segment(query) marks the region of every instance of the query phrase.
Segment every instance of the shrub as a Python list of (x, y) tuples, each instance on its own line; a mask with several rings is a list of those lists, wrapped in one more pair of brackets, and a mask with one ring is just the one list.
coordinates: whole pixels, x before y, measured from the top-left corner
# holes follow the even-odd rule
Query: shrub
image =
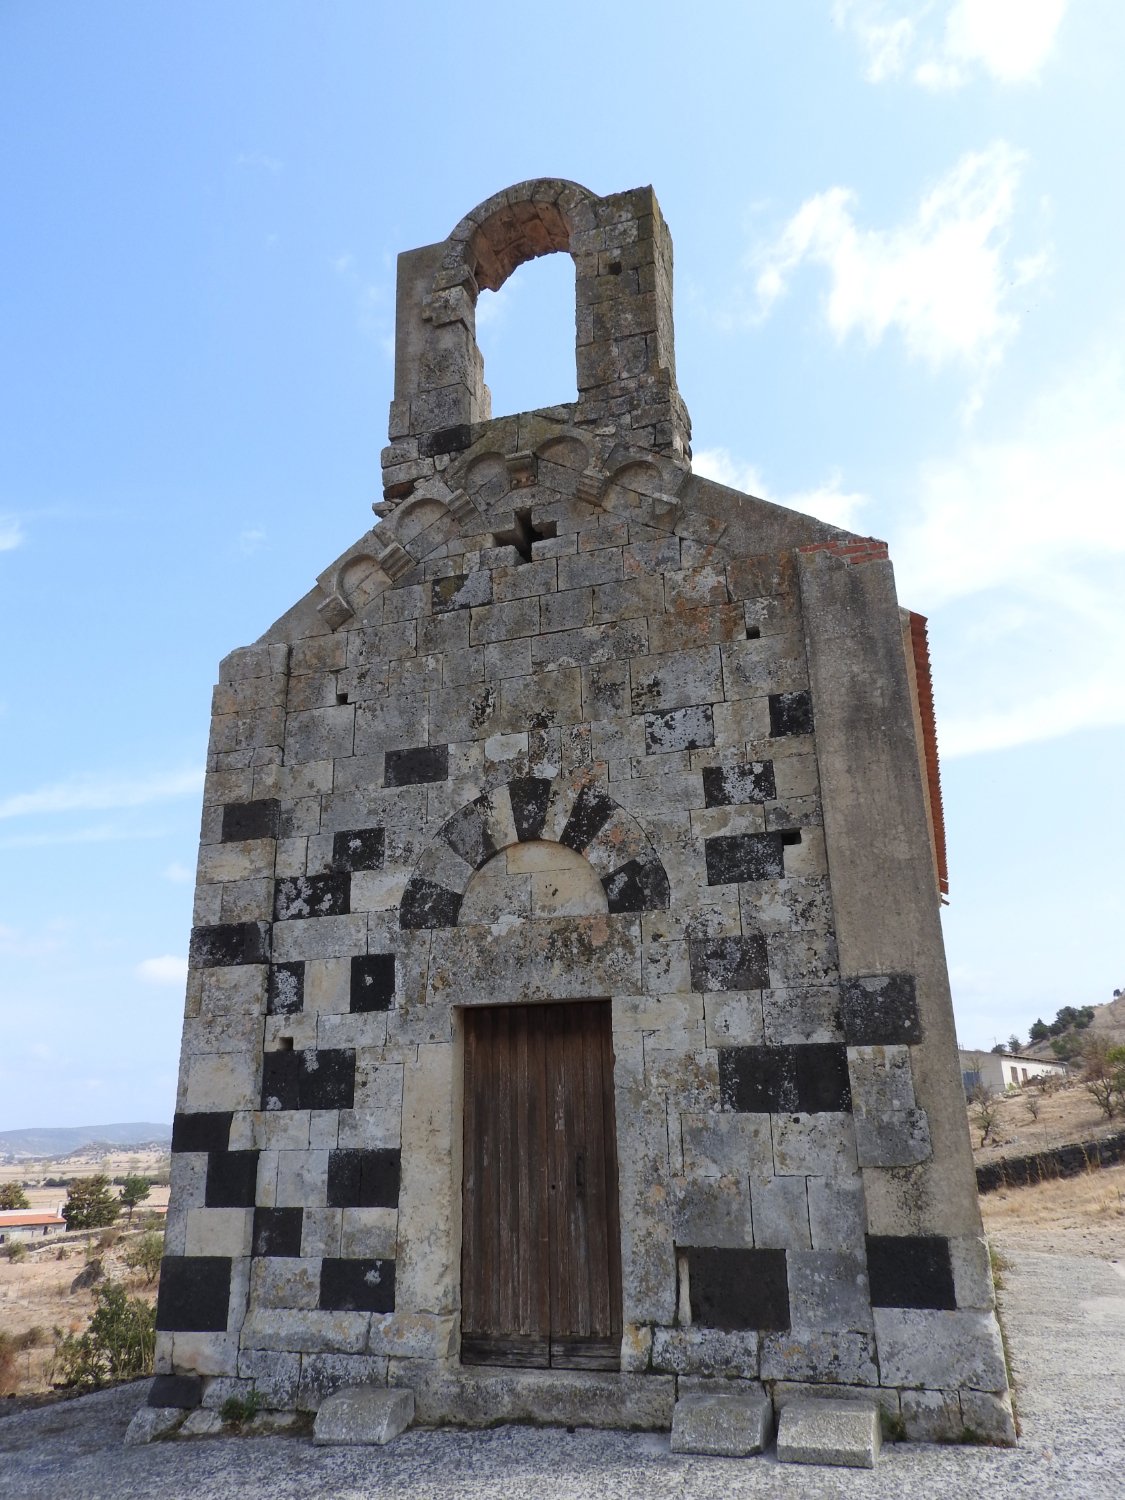
[(259, 1392), (252, 1388), (244, 1396), (233, 1395), (224, 1402), (220, 1410), (223, 1421), (239, 1428), (254, 1417), (261, 1408), (262, 1398)]
[(16, 1342), (11, 1334), (0, 1332), (0, 1396), (13, 1396), (18, 1388), (17, 1356)]
[(16, 1337), (16, 1348), (22, 1352), (41, 1346), (46, 1343), (47, 1336), (45, 1328), (35, 1325)]
[(98, 1291), (96, 1308), (86, 1332), (78, 1336), (56, 1330), (55, 1371), (60, 1385), (81, 1390), (98, 1388), (110, 1381), (136, 1378), (152, 1372), (155, 1343), (155, 1310), (139, 1298), (129, 1298), (123, 1284), (108, 1282)]
[(1107, 1119), (1112, 1119), (1119, 1110), (1125, 1109), (1125, 1046), (1114, 1046), (1104, 1037), (1093, 1037), (1088, 1039), (1083, 1051), (1085, 1063), (1084, 1083), (1087, 1092), (1094, 1100)]
[(164, 1238), (163, 1233), (154, 1230), (145, 1232), (125, 1253), (124, 1260), (128, 1268), (143, 1274), (147, 1285), (151, 1284), (159, 1274), (163, 1253)]
[(24, 1260), (28, 1254), (28, 1247), (22, 1240), (16, 1239), (12, 1239), (5, 1247), (5, 1252), (9, 1260), (13, 1262), (18, 1262)]
[(0, 1210), (23, 1210), (30, 1208), (30, 1202), (23, 1188), (22, 1184), (14, 1182), (0, 1185)]
[(111, 1228), (99, 1236), (96, 1243), (97, 1249), (102, 1251), (112, 1249), (118, 1242), (120, 1238), (120, 1231), (114, 1228)]

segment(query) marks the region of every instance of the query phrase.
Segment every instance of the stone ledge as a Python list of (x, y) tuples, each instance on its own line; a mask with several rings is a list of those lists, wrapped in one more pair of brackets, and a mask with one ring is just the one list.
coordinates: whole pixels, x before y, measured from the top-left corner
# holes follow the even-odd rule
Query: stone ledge
[(414, 1391), (418, 1424), (487, 1427), (510, 1423), (657, 1431), (670, 1430), (675, 1402), (675, 1377), (571, 1370), (530, 1370), (459, 1366), (437, 1367), (413, 1360), (391, 1360), (389, 1379), (390, 1387), (410, 1387)]

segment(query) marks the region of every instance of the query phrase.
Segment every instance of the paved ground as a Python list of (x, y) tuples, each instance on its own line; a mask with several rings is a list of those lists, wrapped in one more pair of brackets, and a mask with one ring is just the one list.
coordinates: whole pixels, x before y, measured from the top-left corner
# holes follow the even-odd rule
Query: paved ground
[(971, 1496), (976, 1500), (1020, 1495), (1040, 1500), (1122, 1500), (1125, 1470), (1125, 1268), (1100, 1259), (1013, 1252), (1002, 1299), (1017, 1379), (1024, 1435), (1018, 1451), (897, 1445), (888, 1448), (874, 1473), (778, 1465), (771, 1456), (747, 1460), (692, 1459), (671, 1455), (666, 1436), (503, 1428), (483, 1433), (409, 1432), (386, 1449), (318, 1449), (299, 1439), (202, 1439), (127, 1449), (120, 1443), (127, 1423), (146, 1393), (148, 1382), (0, 1419), (0, 1500), (62, 1495), (74, 1500), (307, 1500), (367, 1500), (371, 1497), (400, 1497), (404, 1500), (573, 1500), (640, 1495), (646, 1500), (747, 1497), (805, 1500)]

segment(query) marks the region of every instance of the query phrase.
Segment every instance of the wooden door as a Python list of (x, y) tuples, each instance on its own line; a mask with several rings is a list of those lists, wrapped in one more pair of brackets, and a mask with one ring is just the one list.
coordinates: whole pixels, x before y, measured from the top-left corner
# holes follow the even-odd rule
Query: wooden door
[(609, 1002), (570, 1003), (465, 1010), (465, 1087), (462, 1288), (462, 1362), (547, 1367), (619, 1368), (621, 1328), (621, 1290), (612, 1040)]

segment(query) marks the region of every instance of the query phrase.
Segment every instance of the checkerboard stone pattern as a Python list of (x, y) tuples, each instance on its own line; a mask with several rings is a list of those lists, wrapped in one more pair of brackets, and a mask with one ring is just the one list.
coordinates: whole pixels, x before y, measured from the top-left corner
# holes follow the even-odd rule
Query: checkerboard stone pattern
[[(1011, 1414), (958, 1085), (918, 712), (918, 687), (884, 546), (692, 475), (688, 414), (674, 382), (670, 236), (649, 188), (600, 199), (573, 184), (544, 179), (510, 189), (479, 207), (443, 242), (400, 257), (396, 380), (377, 521), (258, 642), (225, 658), (213, 702), (158, 1325), (158, 1371), (203, 1380), (205, 1406), (253, 1386), (269, 1408), (311, 1410), (346, 1385), (411, 1386), (430, 1420), (459, 1416), (460, 1011), (473, 1005), (611, 998), (623, 1278), (622, 1375), (688, 1391), (764, 1387), (778, 1406), (809, 1391), (871, 1397), (911, 1435), (1012, 1437)], [(545, 251), (569, 252), (576, 266), (578, 402), (492, 419), (474, 335), (476, 294)]]

